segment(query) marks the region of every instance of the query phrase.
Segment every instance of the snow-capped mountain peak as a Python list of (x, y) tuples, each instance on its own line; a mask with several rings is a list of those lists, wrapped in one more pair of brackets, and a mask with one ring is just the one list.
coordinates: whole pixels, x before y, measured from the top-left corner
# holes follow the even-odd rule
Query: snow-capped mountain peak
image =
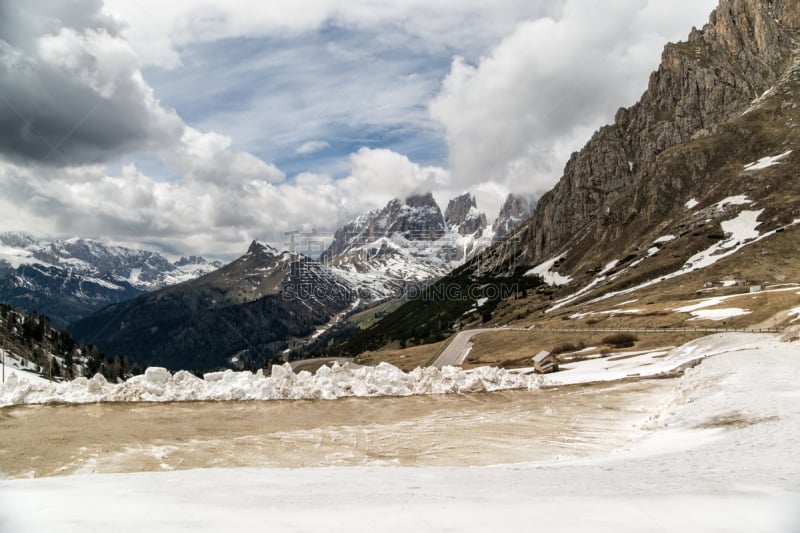
[(498, 240), (512, 232), (518, 226), (532, 215), (537, 203), (537, 198), (531, 195), (509, 194), (507, 197), (493, 226), (494, 238)]
[(335, 232), (332, 243), (321, 259), (343, 275), (354, 286), (363, 288), (376, 298), (394, 296), (399, 288), (436, 279), (462, 263), (471, 254), (489, 244), (492, 237), (485, 236), (486, 218), (477, 208), (474, 197), (466, 194), (449, 202), (447, 214), (443, 215), (441, 210), (431, 194), (411, 196), (404, 201), (395, 198), (383, 208), (364, 213)]
[(449, 231), (458, 233), (463, 236), (469, 235), (473, 235), (484, 230), (488, 226), (486, 215), (478, 209), (475, 197), (468, 193), (464, 194), (449, 201), (445, 214), (445, 221)]

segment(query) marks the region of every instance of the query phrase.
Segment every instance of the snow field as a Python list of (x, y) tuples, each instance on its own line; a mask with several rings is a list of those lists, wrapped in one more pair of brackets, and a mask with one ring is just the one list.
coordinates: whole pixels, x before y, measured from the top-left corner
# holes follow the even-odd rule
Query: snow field
[(800, 464), (797, 460), (797, 447), (800, 442), (800, 343), (783, 343), (768, 335), (725, 334), (708, 337), (676, 349), (685, 355), (714, 356), (686, 372), (651, 419), (641, 438), (615, 453), (586, 458), (484, 467), (430, 468), (371, 467), (282, 469), (278, 468), (205, 469), (154, 473), (91, 475), (0, 481), (0, 530), (18, 533), (116, 531), (120, 533), (205, 531), (218, 532), (261, 530), (285, 532), (318, 531), (538, 531), (621, 533), (648, 531), (672, 532), (785, 533), (800, 531)]

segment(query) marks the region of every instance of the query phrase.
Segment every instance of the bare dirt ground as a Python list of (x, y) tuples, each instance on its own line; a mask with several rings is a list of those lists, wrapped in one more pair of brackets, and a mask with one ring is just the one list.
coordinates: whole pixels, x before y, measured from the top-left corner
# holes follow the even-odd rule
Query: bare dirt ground
[(0, 475), (8, 478), (33, 477), (100, 472), (130, 472), (215, 467), (263, 466), (294, 467), (367, 465), (432, 466), (485, 465), (581, 456), (619, 448), (645, 433), (637, 427), (649, 418), (675, 384), (674, 380), (645, 380), (636, 382), (497, 393), (324, 401), (210, 402), (156, 404), (112, 404), (24, 406), (0, 409)]

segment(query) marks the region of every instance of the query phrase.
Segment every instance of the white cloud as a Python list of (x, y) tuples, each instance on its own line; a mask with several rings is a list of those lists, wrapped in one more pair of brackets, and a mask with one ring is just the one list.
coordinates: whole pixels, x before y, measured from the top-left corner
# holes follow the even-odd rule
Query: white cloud
[(447, 131), (453, 177), (456, 184), (467, 187), (492, 179), (520, 192), (546, 190), (557, 180), (570, 153), (587, 141), (594, 130), (612, 120), (617, 107), (634, 103), (646, 87), (648, 73), (656, 68), (664, 42), (685, 38), (692, 25), (702, 25), (717, 0), (616, 0), (605, 2), (589, 0), (567, 0), (560, 18), (545, 18), (526, 22), (475, 65), (456, 57), (437, 97), (429, 104), (432, 115), (444, 125)]
[[(0, 118), (12, 125), (0, 133), (0, 173), (2, 229), (22, 229), (52, 237), (76, 235), (160, 246), (167, 251), (237, 255), (254, 236), (281, 244), (282, 232), (308, 226), (331, 230), (361, 212), (411, 194), (432, 191), (441, 204), (468, 189), (492, 218), (508, 192), (536, 191), (553, 184), (571, 151), (579, 147), (597, 126), (610, 119), (618, 106), (632, 103), (641, 92), (666, 40), (686, 36), (691, 25), (703, 22), (715, 0), (611, 0), (607, 2), (568, 0), (543, 4), (521, 0), (492, 3), (476, 0), (353, 1), (303, 0), (294, 3), (233, 1), (216, 4), (195, 1), (109, 0), (101, 13), (99, 0), (78, 0), (68, 9), (55, 0), (15, 4), (0, 24), (0, 95), (15, 108), (0, 105)], [(189, 126), (174, 110), (161, 103), (139, 69), (141, 64), (177, 67), (188, 45), (232, 37), (275, 37), (316, 31), (308, 49), (251, 55), (246, 62), (224, 62), (235, 49), (219, 51), (224, 71), (191, 80), (192, 85), (238, 104), (212, 111)], [(273, 164), (240, 149), (257, 145), (265, 139), (271, 144), (258, 153), (313, 154), (334, 145), (356, 146), (346, 162), (350, 170), (343, 179), (306, 171), (289, 179)], [(419, 143), (438, 134), (425, 106), (433, 98), (428, 110), (448, 135), (451, 169), (419, 164), (395, 150), (357, 148), (370, 140), (343, 137), (390, 133)], [(316, 51), (329, 21), (364, 32), (346, 46), (332, 38), (323, 48), (326, 54), (304, 62), (303, 54)], [(166, 177), (130, 165), (130, 154), (155, 154), (179, 175)], [(226, 80), (243, 80), (258, 87), (264, 98), (240, 101), (232, 96)], [(437, 78), (447, 60), (423, 73), (418, 72), (429, 58), (449, 58), (455, 50), (465, 58), (455, 59), (437, 94)], [(175, 93), (186, 92), (188, 82), (175, 82)], [(123, 13), (129, 26), (108, 15)], [(105, 165), (123, 163), (118, 172)]]
[[(274, 183), (261, 179), (246, 180), (206, 179), (205, 168), (190, 171), (189, 177), (173, 182), (160, 181), (144, 174), (133, 164), (125, 165), (118, 175), (109, 175), (107, 169), (98, 165), (60, 169), (25, 166), (7, 163), (0, 165), (0, 188), (8, 193), (0, 197), (0, 209), (4, 214), (4, 230), (25, 230), (52, 237), (89, 236), (122, 242), (155, 244), (169, 252), (195, 251), (210, 255), (242, 254), (250, 240), (257, 237), (281, 247), (283, 232), (310, 226), (330, 231), (364, 211), (384, 204), (394, 197), (402, 197), (446, 183), (448, 173), (443, 169), (417, 165), (404, 156), (385, 150), (363, 149), (351, 156), (351, 174), (343, 179), (335, 180), (328, 176), (307, 173), (296, 176), (291, 182)], [(225, 154), (224, 142), (213, 147), (212, 152)], [(199, 137), (213, 145), (221, 140)]]
[[(4, 125), (0, 138), (0, 153), (18, 160), (29, 160), (50, 165), (65, 166), (107, 160), (134, 150), (149, 150), (169, 144), (181, 134), (184, 125), (174, 111), (161, 107), (139, 72), (135, 54), (127, 43), (107, 27), (44, 27), (38, 35), (30, 35), (40, 27), (28, 21), (33, 15), (28, 11), (17, 13), (10, 9), (11, 20), (4, 20), (0, 28), (0, 49), (5, 60), (0, 63), (0, 94), (3, 98), (0, 108), (0, 120)], [(34, 10), (35, 4), (25, 8)], [(37, 13), (44, 19), (46, 13)]]
[[(74, 234), (173, 245), (202, 242), (204, 251), (215, 251), (210, 235), (229, 242), (265, 222), (257, 202), (274, 183), (284, 180), (284, 174), (272, 164), (232, 147), (232, 138), (209, 130), (204, 132), (186, 125), (175, 111), (162, 106), (140, 72), (137, 56), (111, 21), (99, 13), (99, 2), (83, 0), (69, 13), (60, 12), (59, 5), (41, 1), (6, 9), (0, 25), (0, 48), (4, 52), (0, 67), (0, 121), (5, 124), (0, 139), (0, 180), (3, 184), (4, 226), (46, 235)], [(103, 163), (127, 157), (133, 153), (155, 153), (181, 175), (176, 181), (165, 181), (142, 174), (132, 165), (125, 165), (119, 175), (108, 175)]]
[(402, 27), (406, 33), (413, 36), (418, 46), (429, 48), (471, 48), (471, 52), (479, 53), (513, 29), (520, 20), (558, 13), (564, 0), (551, 0), (547, 2), (531, 2), (527, 0), (504, 0), (488, 3), (483, 0), (334, 0), (296, 0), (292, 2), (253, 2), (249, 0), (228, 0), (224, 2), (198, 2), (194, 0), (172, 0), (165, 2), (158, 0), (105, 0), (105, 11), (122, 17), (127, 23), (125, 34), (145, 64), (174, 69), (181, 61), (180, 48), (188, 44), (245, 36), (250, 37), (289, 35), (315, 31), (331, 21), (352, 28)]
[(315, 141), (307, 141), (302, 144), (295, 150), (295, 154), (300, 155), (307, 155), (315, 153), (325, 149), (330, 148), (330, 144), (326, 141), (313, 140)]
[(163, 152), (163, 158), (180, 170), (186, 179), (207, 183), (247, 183), (253, 181), (278, 182), (284, 179), (284, 174), (272, 164), (263, 161), (248, 153), (231, 150), (232, 138), (212, 132), (202, 132), (186, 126), (177, 146)]
[(448, 186), (449, 180), (449, 172), (443, 168), (431, 166), (421, 166), (411, 161), (407, 156), (385, 149), (371, 149), (363, 148), (350, 156), (351, 172), (348, 177), (337, 181), (337, 188), (343, 193), (348, 202), (357, 202), (367, 206), (375, 207), (384, 204), (394, 198), (404, 198), (410, 195), (440, 190)]

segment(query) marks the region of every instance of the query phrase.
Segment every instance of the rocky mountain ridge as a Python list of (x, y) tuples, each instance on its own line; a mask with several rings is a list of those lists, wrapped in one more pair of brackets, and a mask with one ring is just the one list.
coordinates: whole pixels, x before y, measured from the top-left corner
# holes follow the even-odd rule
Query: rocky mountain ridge
[[(598, 130), (582, 150), (572, 155), (558, 184), (540, 199), (531, 219), (515, 234), (522, 246), (514, 258), (498, 256), (499, 263), (537, 265), (558, 258), (559, 272), (579, 280), (587, 271), (600, 270), (609, 262), (646, 252), (649, 242), (677, 226), (691, 225), (685, 204), (692, 199), (708, 206), (729, 196), (747, 194), (752, 202), (776, 192), (766, 183), (738, 179), (746, 165), (761, 158), (781, 154), (792, 148), (792, 113), (797, 104), (792, 85), (797, 59), (798, 32), (796, 3), (762, 0), (722, 0), (702, 30), (693, 29), (687, 42), (666, 45), (660, 66), (651, 76), (648, 88), (637, 105), (617, 111), (615, 123)], [(699, 241), (685, 244), (685, 253), (671, 266), (676, 270), (705, 244)], [(787, 213), (762, 226), (762, 230), (772, 229), (791, 221)], [(723, 222), (719, 215), (708, 225)], [(778, 129), (784, 129), (787, 135), (778, 135)], [(486, 266), (496, 268), (497, 260)]]
[(469, 256), (490, 244), (485, 214), (479, 211), (474, 197), (467, 193), (451, 200), (444, 215), (432, 195), (428, 193), (409, 197), (404, 201), (396, 199), (390, 201), (385, 207), (363, 214), (336, 231), (332, 243), (322, 256), (322, 261), (348, 279), (353, 286), (365, 289), (375, 297), (387, 298), (401, 296), (408, 286), (428, 282), (442, 276), (460, 264)]
[(525, 221), (530, 218), (536, 206), (537, 198), (532, 195), (524, 195), (511, 193), (507, 197), (501, 208), (492, 228), (494, 235), (493, 240), (497, 241), (501, 239), (512, 232)]
[(450, 200), (444, 214), (445, 224), (450, 230), (463, 236), (473, 235), (486, 229), (488, 225), (485, 213), (478, 210), (475, 197), (469, 193), (465, 193), (460, 196)]

